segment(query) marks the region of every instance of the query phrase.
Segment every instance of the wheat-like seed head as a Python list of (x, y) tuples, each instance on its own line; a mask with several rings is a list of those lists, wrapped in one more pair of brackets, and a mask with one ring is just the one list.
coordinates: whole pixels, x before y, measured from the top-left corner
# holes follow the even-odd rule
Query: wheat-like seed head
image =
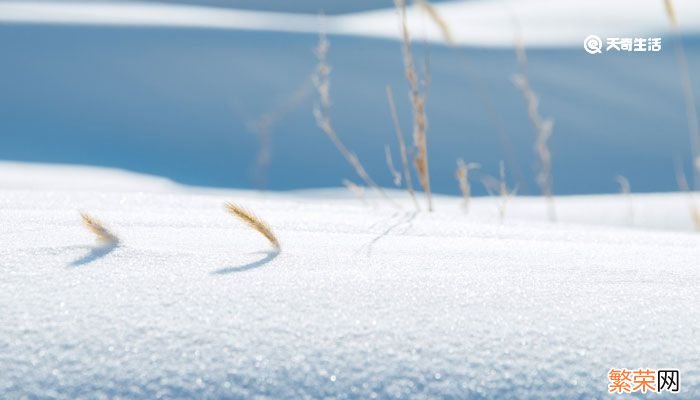
[(249, 226), (264, 236), (272, 245), (274, 249), (278, 251), (281, 250), (280, 243), (275, 235), (269, 225), (254, 214), (248, 211), (242, 207), (232, 202), (226, 202), (224, 205), (226, 210), (233, 215), (237, 217)]
[(119, 241), (116, 235), (109, 231), (100, 221), (96, 219), (84, 212), (81, 212), (80, 214), (82, 221), (86, 228), (92, 232), (96, 236), (97, 240), (100, 244), (114, 244)]

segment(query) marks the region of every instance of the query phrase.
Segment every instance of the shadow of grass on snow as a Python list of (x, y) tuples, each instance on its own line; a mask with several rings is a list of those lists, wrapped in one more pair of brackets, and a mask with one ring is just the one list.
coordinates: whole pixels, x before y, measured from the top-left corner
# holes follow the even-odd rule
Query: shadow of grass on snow
[(106, 256), (116, 249), (119, 246), (119, 242), (115, 242), (95, 247), (92, 247), (88, 253), (72, 262), (68, 265), (71, 267), (86, 265)]
[(277, 250), (271, 250), (269, 251), (257, 252), (252, 254), (265, 254), (262, 258), (252, 262), (239, 266), (227, 267), (211, 272), (212, 275), (222, 275), (234, 273), (242, 272), (258, 268), (263, 266), (273, 261), (281, 252)]

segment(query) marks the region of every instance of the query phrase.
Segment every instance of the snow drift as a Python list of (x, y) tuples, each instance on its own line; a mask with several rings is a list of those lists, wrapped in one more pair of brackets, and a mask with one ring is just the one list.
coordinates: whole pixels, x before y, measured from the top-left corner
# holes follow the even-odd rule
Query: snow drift
[[(459, 198), (437, 197), (435, 214), (412, 212), (407, 197), (402, 209), (394, 209), (369, 198), (370, 206), (336, 192), (265, 193), (194, 189), (143, 176), (81, 167), (30, 166), (4, 163), (0, 167), (0, 388), (6, 397), (99, 398), (324, 398), (607, 398), (607, 371), (611, 368), (680, 368), (683, 398), (700, 397), (698, 288), (699, 237), (692, 233), (599, 225), (585, 218), (601, 210), (624, 215), (624, 199), (612, 197), (558, 198), (564, 221), (576, 214), (579, 223), (550, 224), (514, 214), (498, 225), (492, 199), (475, 199), (473, 213), (466, 217), (459, 209)], [(285, 248), (278, 257), (266, 252), (265, 240), (223, 212), (222, 202), (233, 199), (252, 208), (272, 224)], [(122, 238), (121, 246), (95, 255), (91, 235), (81, 226), (77, 210), (90, 210)], [(684, 198), (668, 199), (667, 214), (682, 217)], [(531, 210), (545, 205), (536, 199), (523, 199)], [(658, 200), (651, 196), (635, 198), (639, 205)]]

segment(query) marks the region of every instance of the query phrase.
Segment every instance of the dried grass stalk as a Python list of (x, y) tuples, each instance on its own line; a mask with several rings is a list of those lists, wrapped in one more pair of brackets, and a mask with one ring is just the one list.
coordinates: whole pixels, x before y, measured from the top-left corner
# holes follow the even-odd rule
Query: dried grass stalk
[(673, 1), (674, 0), (664, 0), (665, 10), (670, 23), (673, 28), (676, 29), (678, 28), (678, 24), (674, 6)]
[(250, 227), (264, 236), (271, 244), (276, 251), (280, 251), (281, 249), (279, 241), (268, 224), (251, 212), (232, 202), (227, 202), (223, 205), (227, 211), (241, 220)]
[(407, 152), (405, 143), (398, 117), (394, 100), (393, 92), (387, 84), (386, 89), (387, 97), (393, 124), (395, 129), (401, 157), (403, 173), (406, 184), (406, 188), (414, 203), (416, 210), (420, 211), (420, 207), (416, 198), (413, 186), (412, 177), (410, 172)]
[(107, 229), (101, 222), (88, 214), (84, 212), (79, 212), (84, 226), (94, 234), (99, 244), (104, 245), (115, 244), (119, 242), (118, 237)]
[(536, 179), (538, 185), (547, 201), (549, 219), (553, 222), (557, 220), (556, 210), (554, 204), (553, 191), (552, 158), (549, 146), (549, 141), (552, 135), (554, 121), (550, 118), (544, 119), (539, 112), (539, 100), (536, 94), (530, 85), (527, 70), (527, 59), (523, 42), (519, 34), (516, 34), (515, 41), (516, 55), (521, 71), (513, 76), (513, 81), (515, 85), (521, 92), (526, 103), (529, 118), (535, 130), (536, 135), (535, 146), (535, 152), (538, 159), (539, 167)]
[(499, 178), (500, 176), (499, 185), (499, 193), (501, 200), (499, 208), (499, 212), (500, 222), (503, 223), (505, 215), (507, 203), (511, 194), (507, 186), (506, 180), (505, 169), (505, 165), (503, 161), (499, 161)]
[(301, 83), (297, 89), (286, 98), (284, 99), (283, 103), (276, 108), (264, 113), (256, 120), (249, 125), (249, 129), (255, 133), (258, 139), (258, 149), (255, 168), (255, 178), (257, 187), (262, 190), (265, 189), (267, 182), (267, 173), (271, 158), (271, 135), (274, 127), (289, 113), (295, 109), (309, 97), (312, 87), (310, 78), (307, 76)]
[(420, 183), (426, 193), (429, 211), (433, 211), (431, 191), (429, 175), (429, 166), (427, 150), (427, 120), (425, 108), (425, 96), (421, 93), (413, 59), (409, 32), (407, 24), (405, 0), (394, 0), (395, 5), (399, 13), (401, 31), (403, 44), (402, 48), (403, 54), (406, 78), (410, 87), (410, 97), (414, 120), (413, 137), (416, 154), (414, 160), (414, 165), (416, 169)]
[(455, 174), (457, 180), (459, 185), (460, 190), (463, 196), (462, 207), (465, 212), (468, 212), (471, 195), (471, 189), (469, 181), (469, 171), (479, 167), (479, 165), (474, 163), (465, 164), (462, 159), (457, 159), (457, 168)]
[(676, 177), (679, 188), (681, 191), (687, 193), (688, 205), (689, 212), (695, 228), (698, 231), (700, 231), (700, 210), (697, 205), (692, 190), (691, 192), (684, 172), (681, 166), (679, 165), (676, 172)]
[(682, 38), (679, 27), (677, 18), (672, 0), (664, 0), (665, 8), (668, 19), (677, 39), (675, 48), (676, 56), (680, 71), (681, 82), (686, 109), (686, 113), (693, 160), (693, 187), (697, 190), (700, 186), (700, 124), (698, 120), (697, 110), (693, 87), (687, 60), (682, 42)]
[(387, 166), (392, 176), (392, 180), (395, 186), (400, 187), (402, 180), (402, 175), (398, 172), (394, 166), (393, 160), (391, 152), (389, 145), (385, 145), (385, 155)]
[(500, 222), (503, 223), (505, 218), (506, 210), (509, 199), (517, 194), (517, 187), (511, 190), (508, 187), (506, 179), (505, 164), (502, 160), (499, 163), (499, 178), (497, 179), (491, 176), (486, 176), (482, 178), (482, 183), (483, 183), (490, 196), (498, 195), (500, 200), (498, 204), (498, 213)]
[(627, 218), (629, 223), (629, 225), (633, 225), (634, 221), (634, 208), (631, 193), (631, 186), (629, 180), (625, 176), (619, 175), (615, 178), (618, 184), (620, 189), (620, 193), (624, 195), (627, 200), (628, 206), (628, 214)]
[(454, 37), (448, 24), (442, 17), (435, 7), (426, 0), (417, 0), (416, 3), (421, 7), (440, 30), (446, 42), (451, 46), (455, 45)]
[(543, 120), (539, 113), (539, 101), (535, 93), (531, 88), (526, 74), (516, 74), (513, 78), (514, 83), (520, 90), (527, 104), (528, 114), (536, 133), (535, 150), (539, 163), (539, 168), (536, 180), (543, 194), (548, 202), (548, 213), (550, 221), (557, 221), (556, 213), (554, 205), (553, 194), (552, 161), (551, 152), (549, 146), (549, 141), (552, 134), (553, 124), (553, 120), (548, 118)]
[(365, 195), (365, 188), (347, 179), (343, 179), (342, 183), (343, 183), (344, 187), (354, 195), (360, 199), (363, 203), (367, 203), (367, 201)]
[(369, 175), (361, 163), (358, 157), (345, 146), (338, 136), (333, 126), (330, 114), (330, 108), (331, 104), (330, 95), (330, 76), (331, 68), (327, 61), (327, 54), (330, 44), (326, 38), (325, 34), (322, 30), (319, 34), (319, 42), (315, 52), (318, 62), (316, 71), (312, 78), (315, 87), (319, 96), (320, 103), (314, 107), (314, 114), (318, 127), (330, 138), (332, 142), (341, 154), (354, 169), (358, 176), (364, 181), (366, 185), (378, 191), (385, 199), (394, 204), (381, 187), (380, 188)]

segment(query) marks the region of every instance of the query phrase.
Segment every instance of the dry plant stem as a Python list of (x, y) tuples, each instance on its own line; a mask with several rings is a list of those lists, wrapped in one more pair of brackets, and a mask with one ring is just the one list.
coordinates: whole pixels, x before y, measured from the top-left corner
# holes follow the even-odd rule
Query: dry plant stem
[(499, 178), (500, 176), (499, 185), (499, 194), (501, 199), (501, 203), (499, 209), (500, 224), (504, 222), (505, 215), (507, 203), (510, 193), (507, 187), (506, 181), (505, 170), (505, 165), (503, 161), (499, 161)]
[(232, 202), (227, 202), (223, 205), (227, 211), (241, 220), (247, 225), (261, 234), (268, 240), (276, 251), (280, 251), (281, 249), (279, 241), (268, 224), (252, 213), (240, 206)]
[(553, 124), (553, 120), (549, 118), (545, 119), (539, 114), (539, 99), (531, 87), (529, 81), (527, 71), (527, 61), (525, 49), (521, 38), (518, 32), (515, 39), (516, 55), (521, 71), (513, 77), (514, 84), (521, 91), (526, 103), (529, 118), (536, 132), (535, 150), (539, 163), (539, 169), (536, 180), (548, 204), (548, 213), (549, 219), (553, 222), (557, 220), (553, 194), (552, 160), (549, 142), (552, 134)]
[(365, 197), (365, 192), (364, 188), (345, 178), (342, 182), (345, 187), (354, 195), (359, 198), (362, 202), (366, 204), (367, 202), (366, 198)]
[(548, 214), (551, 221), (556, 221), (556, 214), (554, 204), (552, 186), (553, 186), (551, 170), (552, 166), (551, 155), (548, 142), (552, 134), (553, 122), (551, 119), (543, 119), (540, 115), (538, 109), (539, 102), (537, 96), (531, 88), (525, 74), (515, 74), (514, 81), (516, 85), (520, 90), (527, 104), (528, 114), (531, 121), (536, 132), (535, 151), (539, 162), (539, 169), (536, 180), (543, 194), (548, 202)]
[(94, 218), (85, 212), (81, 212), (80, 214), (82, 221), (86, 228), (92, 232), (96, 237), (99, 244), (104, 245), (115, 244), (119, 242), (119, 240), (116, 235), (111, 232), (98, 220)]
[(688, 204), (689, 212), (695, 228), (698, 231), (700, 231), (700, 209), (697, 207), (693, 193), (690, 189), (685, 175), (681, 167), (680, 164), (677, 168), (676, 176), (678, 184), (680, 190), (688, 194)]
[(619, 175), (615, 177), (620, 188), (620, 192), (624, 195), (627, 200), (628, 206), (628, 221), (629, 225), (634, 225), (634, 209), (631, 194), (631, 186), (629, 180), (625, 176)]
[(454, 46), (455, 44), (454, 37), (447, 23), (433, 6), (426, 0), (416, 0), (416, 2), (426, 13), (430, 18), (437, 26), (440, 30), (445, 40), (449, 45)]
[(469, 182), (469, 171), (472, 169), (478, 168), (478, 164), (471, 163), (466, 165), (462, 159), (457, 159), (457, 167), (455, 175), (459, 185), (460, 190), (463, 196), (462, 207), (465, 213), (468, 212), (471, 195), (471, 188)]
[(399, 146), (402, 164), (403, 173), (406, 184), (406, 187), (413, 201), (417, 211), (420, 211), (420, 207), (415, 195), (412, 179), (409, 166), (407, 151), (402, 131), (399, 122), (394, 100), (393, 92), (387, 84), (386, 91), (391, 115)]
[(456, 178), (458, 181), (459, 187), (463, 197), (462, 206), (463, 209), (466, 213), (468, 210), (470, 195), (470, 189), (468, 183), (468, 170), (465, 164), (461, 158), (457, 162), (457, 168), (455, 174)]
[(421, 185), (426, 193), (428, 204), (428, 211), (433, 211), (429, 174), (429, 166), (427, 150), (427, 119), (425, 109), (425, 98), (420, 92), (418, 79), (415, 70), (410, 41), (410, 37), (407, 24), (405, 0), (394, 0), (397, 9), (399, 13), (403, 44), (402, 48), (403, 52), (406, 78), (410, 87), (410, 97), (414, 120), (413, 139), (417, 153), (414, 159), (414, 163)]
[(396, 169), (394, 166), (393, 160), (391, 152), (389, 145), (385, 145), (385, 155), (387, 166), (392, 176), (392, 179), (395, 186), (400, 187), (401, 185), (402, 177), (400, 173)]
[[(485, 89), (481, 80), (477, 78), (475, 81), (477, 90), (477, 94), (481, 97), (498, 135), (498, 139), (503, 150), (503, 154), (512, 166), (511, 171), (515, 170), (516, 177), (521, 186), (524, 187), (525, 181), (522, 175), (522, 172), (517, 159), (514, 154), (511, 144), (503, 124), (502, 119), (494, 106), (489, 92)], [(451, 47), (455, 47), (454, 37), (448, 23), (445, 21), (435, 7), (426, 0), (416, 0), (416, 3), (421, 7), (440, 30), (447, 44)], [(517, 19), (513, 22), (517, 24)], [(518, 51), (518, 45), (515, 50)], [(524, 60), (524, 54), (522, 56)]]
[(490, 119), (492, 127), (495, 131), (501, 150), (502, 158), (505, 158), (506, 165), (520, 188), (526, 192), (526, 183), (520, 163), (516, 155), (511, 138), (505, 126), (503, 117), (491, 93), (484, 84), (482, 77), (477, 70), (473, 69), (467, 57), (463, 53), (461, 54), (466, 73), (472, 84), (475, 94), (479, 97), (485, 108), (486, 116)]
[(666, 13), (670, 23), (673, 28), (676, 29), (678, 28), (678, 24), (674, 6), (673, 1), (674, 0), (664, 0), (664, 4)]
[(326, 59), (329, 43), (322, 31), (319, 35), (319, 43), (315, 51), (318, 61), (316, 72), (313, 77), (313, 81), (320, 99), (320, 104), (314, 108), (314, 114), (318, 127), (330, 138), (332, 142), (341, 154), (354, 169), (358, 176), (364, 181), (366, 185), (376, 190), (387, 200), (393, 205), (396, 205), (376, 183), (368, 174), (356, 155), (349, 150), (339, 138), (332, 124), (330, 116), (330, 74), (331, 68)]
[(484, 185), (490, 196), (497, 195), (500, 200), (497, 204), (500, 222), (503, 223), (505, 215), (507, 203), (510, 197), (516, 194), (517, 191), (517, 187), (511, 190), (507, 186), (505, 170), (505, 163), (501, 160), (499, 163), (499, 177), (498, 179), (488, 175), (482, 178), (482, 182)]
[(251, 124), (252, 129), (258, 138), (258, 150), (256, 162), (255, 178), (257, 186), (261, 190), (265, 188), (267, 179), (267, 171), (270, 163), (271, 155), (271, 133), (273, 128), (290, 112), (299, 106), (311, 93), (311, 86), (309, 77), (306, 77), (299, 86), (289, 97), (285, 99), (282, 105), (261, 115), (258, 119)]
[(698, 119), (697, 111), (692, 82), (689, 71), (687, 60), (682, 42), (682, 37), (679, 28), (675, 11), (673, 5), (673, 0), (664, 0), (665, 8), (669, 22), (675, 34), (677, 41), (675, 48), (676, 56), (680, 71), (680, 75), (686, 110), (686, 114), (689, 131), (693, 161), (693, 187), (696, 189), (700, 188), (700, 126)]

